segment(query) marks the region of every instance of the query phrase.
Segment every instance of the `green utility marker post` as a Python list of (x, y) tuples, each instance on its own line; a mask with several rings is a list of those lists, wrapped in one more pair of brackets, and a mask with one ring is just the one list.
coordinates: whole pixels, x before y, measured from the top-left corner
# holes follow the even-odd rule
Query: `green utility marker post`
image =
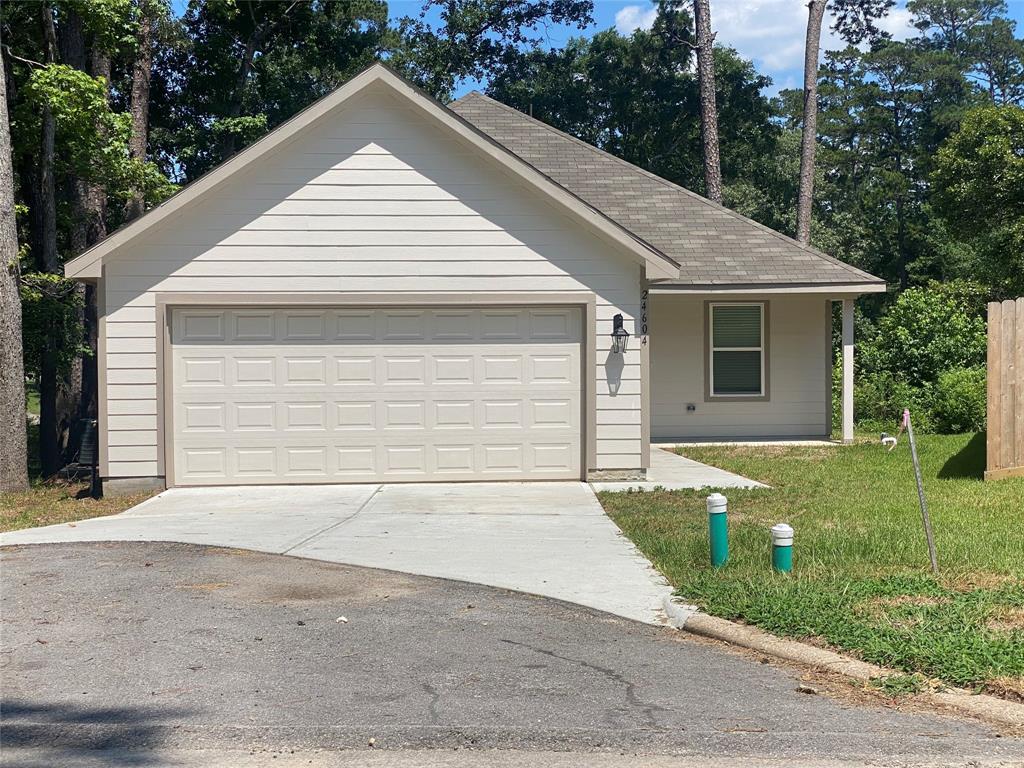
[(782, 573), (791, 573), (793, 562), (793, 543), (794, 531), (792, 527), (784, 523), (778, 523), (771, 528), (772, 545), (772, 564), (775, 571)]
[(719, 493), (713, 493), (707, 497), (707, 505), (709, 524), (710, 552), (712, 567), (717, 568), (724, 566), (728, 558), (727, 498)]

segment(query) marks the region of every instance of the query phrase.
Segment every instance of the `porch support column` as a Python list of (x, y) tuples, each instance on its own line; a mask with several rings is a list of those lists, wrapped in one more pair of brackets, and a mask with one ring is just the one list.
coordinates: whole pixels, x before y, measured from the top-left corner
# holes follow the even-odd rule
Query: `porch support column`
[(842, 302), (842, 434), (843, 442), (848, 444), (853, 442), (854, 430), (854, 402), (853, 398), (854, 382), (854, 300), (845, 298)]

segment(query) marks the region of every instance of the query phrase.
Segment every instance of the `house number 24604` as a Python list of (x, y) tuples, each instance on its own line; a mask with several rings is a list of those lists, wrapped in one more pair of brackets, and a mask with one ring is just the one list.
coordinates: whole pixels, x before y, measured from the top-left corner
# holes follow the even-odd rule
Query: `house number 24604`
[(642, 293), (640, 323), (639, 331), (641, 338), (641, 344), (646, 344), (648, 335), (648, 305), (649, 291), (645, 289)]

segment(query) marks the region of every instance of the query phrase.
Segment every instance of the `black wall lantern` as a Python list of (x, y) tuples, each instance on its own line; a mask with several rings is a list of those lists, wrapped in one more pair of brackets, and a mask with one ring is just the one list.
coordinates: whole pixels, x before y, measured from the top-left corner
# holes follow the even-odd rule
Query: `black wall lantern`
[(618, 354), (622, 354), (626, 351), (627, 341), (630, 336), (629, 332), (624, 328), (623, 314), (616, 314), (613, 318), (613, 330), (611, 335), (612, 341), (612, 352)]

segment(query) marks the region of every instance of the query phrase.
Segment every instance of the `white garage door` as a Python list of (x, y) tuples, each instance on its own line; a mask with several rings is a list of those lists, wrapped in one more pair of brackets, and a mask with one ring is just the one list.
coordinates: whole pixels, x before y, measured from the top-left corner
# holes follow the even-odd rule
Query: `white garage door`
[(495, 308), (367, 309), (176, 309), (172, 316), (173, 423), (173, 481), (176, 485), (518, 479), (578, 479), (581, 474), (581, 311), (577, 308)]

